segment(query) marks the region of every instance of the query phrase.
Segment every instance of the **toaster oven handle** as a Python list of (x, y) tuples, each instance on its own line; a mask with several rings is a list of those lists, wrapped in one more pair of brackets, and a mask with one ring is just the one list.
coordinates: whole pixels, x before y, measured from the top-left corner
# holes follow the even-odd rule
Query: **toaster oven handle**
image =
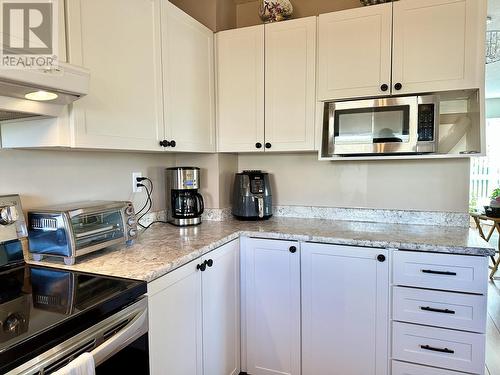
[(198, 209), (197, 215), (199, 215), (203, 214), (204, 210), (204, 201), (202, 196), (200, 193), (196, 193), (196, 197)]
[(259, 218), (263, 218), (264, 216), (264, 200), (262, 196), (258, 197), (257, 196), (258, 208), (258, 216)]

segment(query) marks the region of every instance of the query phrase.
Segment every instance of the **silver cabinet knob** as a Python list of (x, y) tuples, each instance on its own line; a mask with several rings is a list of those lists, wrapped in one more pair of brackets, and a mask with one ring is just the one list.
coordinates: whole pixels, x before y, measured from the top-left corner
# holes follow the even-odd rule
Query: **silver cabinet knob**
[(19, 214), (15, 206), (6, 206), (4, 207), (0, 207), (0, 225), (10, 225), (14, 223), (18, 220), (19, 216)]

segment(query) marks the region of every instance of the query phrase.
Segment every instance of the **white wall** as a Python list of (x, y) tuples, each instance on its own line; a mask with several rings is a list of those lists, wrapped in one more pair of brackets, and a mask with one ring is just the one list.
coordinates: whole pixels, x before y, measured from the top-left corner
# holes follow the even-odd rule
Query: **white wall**
[(208, 208), (229, 207), (234, 174), (237, 170), (250, 169), (262, 169), (272, 173), (274, 203), (280, 205), (300, 205), (428, 210), (466, 212), (468, 207), (469, 159), (412, 161), (344, 162), (318, 162), (316, 153), (300, 154), (246, 154), (242, 155), (192, 154), (156, 154), (68, 151), (0, 150), (0, 194), (20, 193), (25, 210), (46, 205), (82, 200), (104, 199), (109, 200), (131, 200), (139, 207), (146, 197), (143, 193), (132, 194), (131, 177), (132, 172), (141, 172), (153, 179), (155, 184), (154, 201), (154, 210), (160, 210), (165, 208), (164, 168), (176, 165), (190, 165), (202, 167), (202, 191)]
[(0, 195), (9, 194), (20, 194), (24, 210), (57, 203), (65, 203), (84, 200), (132, 200), (136, 207), (141, 206), (145, 200), (145, 193), (132, 193), (132, 172), (141, 172), (151, 178), (156, 186), (153, 195), (154, 206), (152, 210), (160, 210), (165, 208), (164, 191), (164, 168), (174, 165), (174, 156), (167, 154), (149, 154), (125, 153), (70, 151), (0, 150)]
[(318, 161), (316, 153), (303, 154), (250, 154), (240, 155), (238, 161), (238, 170), (251, 169), (261, 169), (272, 173), (273, 203), (277, 205), (293, 205), (404, 209), (432, 211), (468, 212), (469, 174), (469, 159), (430, 160), (420, 161), (407, 160), (391, 161), (352, 161), (338, 162)]
[(238, 165), (238, 159), (237, 155), (231, 154), (177, 154), (175, 158), (175, 166), (194, 166), (200, 168), (201, 187), (200, 191), (204, 198), (205, 207), (212, 208), (223, 208), (230, 207), (231, 199), (232, 184), (234, 180), (234, 175), (237, 171)]

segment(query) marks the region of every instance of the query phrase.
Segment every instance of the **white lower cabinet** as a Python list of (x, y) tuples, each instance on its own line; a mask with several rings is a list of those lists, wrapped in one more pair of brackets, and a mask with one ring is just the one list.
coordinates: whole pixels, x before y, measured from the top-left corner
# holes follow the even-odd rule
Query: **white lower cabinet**
[(438, 254), (408, 251), (395, 251), (393, 255), (392, 340), (392, 375), (423, 375), (484, 374), (485, 358), (487, 303), (487, 285), (488, 257), (483, 257), (448, 254)]
[[(230, 375), (239, 374), (240, 343), (239, 316), (239, 241), (235, 240), (215, 250), (204, 257), (189, 263), (166, 275), (148, 284), (149, 308), (150, 373), (154, 375), (166, 374), (171, 375)], [(204, 271), (200, 271), (200, 265), (204, 265)]]
[(427, 365), (442, 368), (476, 374), (481, 374), (484, 372), (485, 360), (485, 335), (481, 334), (417, 325), (398, 322), (393, 322), (393, 358), (399, 360)]
[(243, 278), (245, 285), (245, 295), (244, 302), (245, 308), (246, 338), (245, 342), (247, 362), (246, 373), (253, 375), (261, 375), (282, 374), (297, 375), (301, 374), (300, 347), (300, 262), (299, 243), (290, 241), (254, 239), (244, 238), (242, 242), (244, 251)]
[(208, 263), (208, 268), (202, 274), (202, 296), (203, 346), (203, 375), (238, 375), (240, 371), (240, 272), (239, 241), (237, 240), (208, 254), (202, 258), (202, 263)]
[(464, 375), (464, 373), (447, 370), (418, 365), (402, 362), (397, 361), (393, 361), (392, 368), (392, 375)]
[(389, 266), (388, 251), (384, 249), (363, 248), (348, 246), (306, 243), (301, 245), (302, 272), (302, 375), (388, 375), (388, 352)]

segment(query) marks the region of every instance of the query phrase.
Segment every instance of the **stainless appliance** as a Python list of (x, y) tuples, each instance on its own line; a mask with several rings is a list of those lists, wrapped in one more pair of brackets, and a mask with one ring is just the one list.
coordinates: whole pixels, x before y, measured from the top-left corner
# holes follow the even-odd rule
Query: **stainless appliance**
[(95, 201), (76, 203), (54, 207), (33, 210), (28, 213), (29, 233), (29, 249), (35, 261), (40, 261), (45, 256), (63, 257), (65, 263), (69, 265), (74, 264), (76, 257), (96, 251), (112, 245), (123, 243), (131, 244), (137, 236), (137, 223), (133, 206), (130, 202), (122, 201)]
[(0, 69), (0, 121), (10, 121), (41, 117), (58, 117), (66, 105), (88, 94), (90, 75), (89, 70), (65, 63), (59, 62), (57, 67), (48, 70), (26, 69)]
[(130, 373), (144, 375), (149, 374), (148, 329), (146, 282), (99, 276), (72, 271), (28, 265), (23, 260), (26, 231), (19, 196), (0, 196), (0, 308), (0, 374), (19, 375), (49, 374), (64, 366), (83, 352), (90, 352), (94, 358), (97, 374)]
[(391, 154), (431, 153), (437, 152), (439, 121), (439, 97), (431, 95), (413, 96), (334, 102), (328, 103), (328, 116), (325, 115), (323, 147), (323, 156), (344, 155)]
[(178, 226), (186, 226), (197, 225), (201, 223), (201, 216), (204, 211), (204, 201), (202, 195), (197, 191), (200, 187), (200, 169), (196, 167), (174, 167), (166, 169), (166, 192), (167, 214), (167, 221)]
[(232, 212), (235, 217), (242, 220), (252, 220), (267, 219), (272, 216), (272, 194), (269, 177), (269, 174), (258, 170), (248, 170), (236, 174), (233, 189)]

